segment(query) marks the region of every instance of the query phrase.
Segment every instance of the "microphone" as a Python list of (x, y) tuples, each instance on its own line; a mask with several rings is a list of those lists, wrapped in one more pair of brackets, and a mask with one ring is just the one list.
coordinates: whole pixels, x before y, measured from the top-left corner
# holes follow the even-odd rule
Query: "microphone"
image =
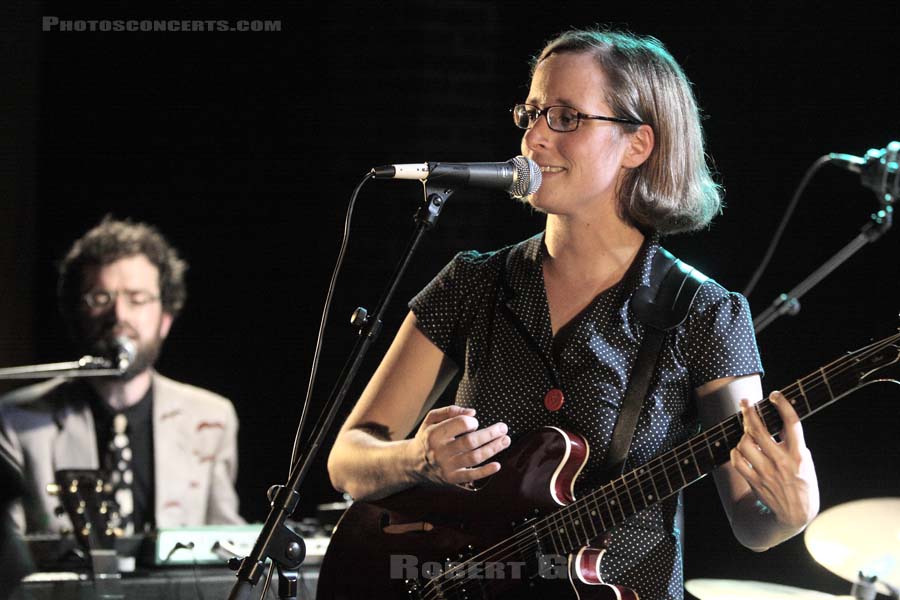
[(897, 176), (898, 172), (898, 153), (900, 153), (900, 142), (892, 141), (885, 148), (868, 150), (864, 158), (846, 154), (832, 153), (828, 155), (831, 162), (849, 171), (860, 174), (862, 184), (866, 187), (875, 191), (883, 202), (890, 205), (900, 192), (900, 180)]
[(540, 168), (533, 160), (523, 156), (518, 156), (508, 161), (497, 163), (441, 163), (437, 162), (414, 164), (398, 164), (375, 167), (371, 172), (375, 179), (427, 180), (450, 186), (458, 185), (491, 189), (498, 189), (508, 192), (512, 197), (519, 198), (535, 193), (541, 185), (542, 179)]
[(134, 342), (126, 336), (121, 335), (116, 337), (113, 343), (114, 351), (113, 361), (115, 366), (121, 373), (125, 373), (135, 360), (137, 352)]

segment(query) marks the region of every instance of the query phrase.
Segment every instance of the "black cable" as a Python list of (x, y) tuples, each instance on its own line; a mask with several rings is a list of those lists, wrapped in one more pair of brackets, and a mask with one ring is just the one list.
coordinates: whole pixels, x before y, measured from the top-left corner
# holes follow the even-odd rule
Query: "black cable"
[(373, 177), (373, 172), (368, 172), (353, 191), (349, 202), (344, 224), (343, 237), (335, 267), (328, 288), (318, 331), (315, 349), (311, 367), (309, 381), (298, 427), (295, 436), (292, 452), (288, 479), (292, 478), (297, 459), (302, 433), (308, 413), (314, 388), (324, 335), (325, 328), (333, 299), (333, 295), (349, 242), (350, 225), (355, 204), (359, 191), (366, 182)]
[[(374, 174), (370, 171), (362, 179), (352, 192), (349, 202), (345, 218), (342, 241), (336, 262), (327, 291), (319, 326), (310, 372), (307, 389), (302, 408), (301, 415), (294, 439), (288, 476), (288, 480), (293, 478), (294, 470), (298, 465), (298, 455), (305, 423), (308, 416), (318, 370), (325, 331), (336, 285), (343, 263), (349, 243), (349, 235), (353, 212), (358, 195), (362, 187)], [(259, 598), (265, 598), (270, 588), (275, 568), (274, 564), (270, 563), (265, 574), (265, 579)]]
[(771, 241), (764, 257), (743, 291), (743, 295), (748, 298), (768, 265), (783, 234), (789, 220), (792, 215), (803, 192), (815, 173), (825, 164), (834, 159), (831, 155), (824, 155), (815, 161), (807, 170), (804, 176), (797, 187), (780, 223), (778, 228)]
[(263, 588), (261, 593), (259, 597), (263, 600), (265, 598), (269, 589), (273, 573), (275, 569), (274, 563), (270, 562), (267, 570), (265, 576)]

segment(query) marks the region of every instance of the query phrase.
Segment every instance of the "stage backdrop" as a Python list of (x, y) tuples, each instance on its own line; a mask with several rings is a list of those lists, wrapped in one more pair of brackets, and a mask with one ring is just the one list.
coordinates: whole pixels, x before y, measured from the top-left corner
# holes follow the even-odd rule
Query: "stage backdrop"
[[(3, 112), (2, 230), (2, 365), (73, 359), (54, 305), (55, 263), (74, 238), (108, 214), (148, 221), (159, 226), (190, 262), (188, 307), (171, 332), (159, 371), (231, 397), (241, 418), (239, 483), (243, 513), (253, 521), (266, 516), (265, 488), (286, 478), (291, 445), (306, 390), (325, 291), (335, 263), (350, 193), (368, 169), (379, 164), (433, 161), (503, 161), (519, 153), (520, 134), (512, 125), (508, 109), (527, 95), (530, 58), (552, 34), (570, 25), (611, 24), (660, 38), (692, 78), (703, 113), (709, 151), (726, 191), (726, 212), (705, 232), (664, 240), (669, 249), (731, 289), (742, 290), (758, 264), (802, 175), (818, 157), (833, 151), (860, 155), (900, 137), (896, 100), (896, 6), (828, 9), (817, 3), (712, 3), (682, 8), (676, 4), (500, 3), (431, 0), (423, 2), (324, 3), (313, 11), (286, 3), (254, 6), (232, 15), (209, 5), (189, 13), (130, 3), (81, 8), (66, 4), (3, 8), (4, 88), (11, 100)], [(759, 336), (767, 390), (775, 389), (898, 326), (898, 231), (890, 230), (881, 241), (866, 247), (803, 298), (800, 315), (779, 319)], [(331, 311), (311, 414), (317, 416), (357, 336), (347, 321), (356, 305), (374, 309), (412, 228), (423, 190), (415, 182), (370, 182), (359, 195), (349, 250)], [(860, 392), (808, 420), (805, 434), (819, 470), (823, 510), (857, 498), (900, 495), (895, 468), (898, 390), (885, 387)], [(850, 241), (880, 205), (854, 174), (829, 166), (813, 179), (750, 302), (756, 315)], [(464, 190), (456, 194), (415, 258), (388, 312), (383, 333), (364, 365), (353, 393), (367, 380), (406, 311), (405, 304), (458, 250), (498, 248), (541, 231), (542, 218), (499, 192)], [(813, 562), (799, 537), (765, 554), (753, 554), (734, 541), (710, 480), (686, 492), (686, 576), (754, 579), (846, 594), (849, 586)], [(180, 19), (275, 22), (279, 31), (64, 31), (57, 20)], [(338, 499), (322, 469), (327, 445), (302, 490), (301, 512), (313, 516), (317, 505)]]

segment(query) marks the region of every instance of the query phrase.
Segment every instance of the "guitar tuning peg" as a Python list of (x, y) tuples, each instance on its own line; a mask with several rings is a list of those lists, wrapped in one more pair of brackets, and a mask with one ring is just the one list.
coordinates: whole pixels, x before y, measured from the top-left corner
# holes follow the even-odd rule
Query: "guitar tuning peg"
[(46, 485), (46, 491), (49, 495), (54, 496), (58, 496), (61, 490), (60, 486), (55, 483), (50, 483)]
[(65, 513), (66, 512), (64, 507), (60, 506), (56, 506), (54, 510), (54, 514), (58, 517), (62, 517)]

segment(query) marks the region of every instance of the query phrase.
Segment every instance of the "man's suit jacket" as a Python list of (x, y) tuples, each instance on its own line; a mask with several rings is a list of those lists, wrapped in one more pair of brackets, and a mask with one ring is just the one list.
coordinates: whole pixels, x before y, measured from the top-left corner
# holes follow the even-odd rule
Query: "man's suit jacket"
[[(236, 524), (244, 522), (238, 514), (238, 498), (234, 487), (237, 471), (237, 416), (230, 401), (207, 390), (184, 384), (153, 373), (153, 441), (154, 453), (155, 521), (157, 528), (183, 527), (210, 524)], [(73, 393), (74, 383), (56, 379), (13, 391), (0, 402), (0, 455), (21, 471), (27, 488), (25, 497), (11, 509), (15, 525), (24, 533), (55, 532), (72, 527), (67, 516), (58, 517), (53, 513), (58, 501), (46, 492), (47, 484), (53, 483), (55, 470), (71, 468), (98, 469), (99, 461), (92, 410), (83, 394)]]

